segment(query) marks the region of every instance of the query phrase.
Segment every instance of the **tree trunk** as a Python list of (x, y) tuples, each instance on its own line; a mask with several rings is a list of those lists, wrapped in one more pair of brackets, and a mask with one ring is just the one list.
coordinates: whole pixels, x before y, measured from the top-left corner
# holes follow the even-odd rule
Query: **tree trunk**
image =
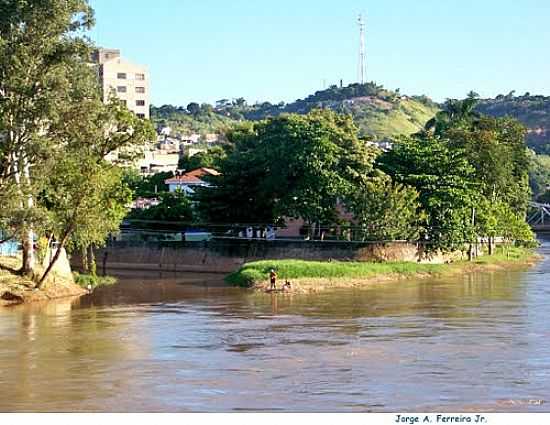
[(88, 257), (88, 261), (90, 265), (90, 273), (94, 276), (96, 276), (97, 272), (97, 268), (94, 250), (93, 244), (88, 247), (88, 253), (89, 253)]
[[(23, 275), (32, 276), (35, 265), (34, 240), (34, 233), (32, 227), (27, 222), (22, 236), (23, 262), (21, 271)], [(30, 192), (31, 184), (30, 167), (27, 160), (23, 157), (22, 174), (19, 165), (16, 180), (20, 188), (21, 193), (23, 194), (22, 187), (26, 185), (27, 192), (25, 196), (25, 202), (21, 203), (28, 212), (32, 211), (34, 207), (34, 200), (32, 195)]]
[(468, 261), (470, 261), (470, 262), (474, 260), (474, 245), (472, 244), (469, 245), (468, 254)]
[(34, 269), (35, 265), (34, 244), (33, 232), (30, 229), (23, 232), (22, 243), (23, 260), (22, 265), (21, 272), (23, 275), (32, 276)]
[(37, 288), (41, 288), (45, 282), (49, 274), (52, 270), (60, 256), (61, 251), (65, 246), (70, 234), (73, 229), (69, 229), (65, 234), (60, 242), (55, 254), (52, 260), (49, 264), (46, 270), (42, 276), (38, 284), (37, 283)]
[(84, 273), (88, 273), (89, 269), (89, 265), (87, 251), (87, 247), (82, 247), (81, 252), (81, 257), (82, 269)]

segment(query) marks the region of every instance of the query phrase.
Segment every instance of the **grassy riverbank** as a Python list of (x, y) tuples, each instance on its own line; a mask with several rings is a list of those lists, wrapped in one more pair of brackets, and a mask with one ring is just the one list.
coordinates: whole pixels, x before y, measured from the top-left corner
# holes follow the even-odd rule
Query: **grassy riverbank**
[(75, 283), (81, 287), (88, 290), (89, 289), (94, 290), (99, 287), (104, 286), (110, 286), (114, 285), (119, 282), (115, 277), (109, 276), (101, 276), (89, 274), (74, 272), (73, 275), (74, 275)]
[(279, 287), (286, 279), (291, 282), (295, 291), (306, 292), (321, 290), (330, 287), (349, 287), (365, 285), (372, 282), (393, 281), (410, 278), (424, 278), (433, 276), (481, 271), (503, 270), (511, 268), (526, 267), (535, 263), (538, 257), (533, 250), (513, 247), (498, 249), (496, 255), (479, 257), (476, 261), (470, 262), (461, 261), (450, 264), (424, 264), (408, 262), (382, 263), (350, 262), (340, 262), (336, 261), (326, 262), (294, 260), (271, 260), (255, 262), (246, 264), (239, 270), (226, 277), (226, 281), (234, 286), (249, 287), (263, 289), (267, 287), (269, 270), (274, 269), (278, 272)]
[[(61, 277), (54, 274), (47, 280), (45, 284), (40, 290), (36, 289), (36, 283), (31, 279), (20, 275), (16, 272), (21, 266), (21, 258), (0, 257), (0, 307), (24, 303), (67, 297), (84, 295), (87, 292), (79, 286), (71, 279)], [(36, 271), (41, 273), (41, 270)]]

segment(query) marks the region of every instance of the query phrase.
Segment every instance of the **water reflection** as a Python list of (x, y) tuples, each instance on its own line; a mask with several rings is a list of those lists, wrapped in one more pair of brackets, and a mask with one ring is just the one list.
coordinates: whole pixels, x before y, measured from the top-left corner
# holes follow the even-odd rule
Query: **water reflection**
[(340, 290), (312, 295), (266, 295), (225, 287), (218, 275), (126, 277), (120, 284), (80, 299), (0, 310), (0, 365), (1, 411), (424, 411), (550, 411), (544, 402), (550, 389), (550, 326), (547, 320), (549, 290), (545, 282), (550, 268), (548, 260), (528, 272), (480, 273), (441, 279), (379, 284), (360, 290)]

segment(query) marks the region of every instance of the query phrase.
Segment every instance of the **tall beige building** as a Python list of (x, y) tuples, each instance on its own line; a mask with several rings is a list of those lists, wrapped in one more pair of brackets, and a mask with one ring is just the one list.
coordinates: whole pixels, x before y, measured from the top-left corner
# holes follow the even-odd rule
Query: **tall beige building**
[(114, 49), (106, 49), (100, 48), (95, 51), (92, 58), (94, 63), (98, 65), (98, 72), (100, 83), (102, 88), (104, 101), (108, 99), (111, 93), (113, 93), (126, 104), (129, 110), (133, 111), (137, 116), (148, 119), (150, 115), (149, 74), (147, 67), (130, 63), (121, 57), (120, 50)]

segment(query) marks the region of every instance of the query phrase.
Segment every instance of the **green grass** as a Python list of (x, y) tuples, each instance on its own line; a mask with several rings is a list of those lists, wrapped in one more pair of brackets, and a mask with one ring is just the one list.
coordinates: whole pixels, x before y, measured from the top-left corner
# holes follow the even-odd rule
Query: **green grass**
[(227, 276), (226, 281), (231, 284), (238, 286), (249, 287), (256, 283), (266, 281), (271, 269), (276, 270), (279, 280), (309, 278), (318, 279), (370, 278), (378, 276), (391, 274), (412, 275), (416, 273), (438, 273), (444, 270), (444, 265), (421, 264), (409, 262), (383, 263), (349, 262), (322, 262), (295, 260), (269, 260), (245, 264), (240, 270)]
[(510, 263), (511, 262), (522, 262), (527, 261), (532, 258), (534, 254), (534, 250), (526, 248), (510, 246), (508, 247), (497, 247), (495, 254), (492, 256), (483, 256), (476, 259), (475, 263), (480, 264)]
[(101, 276), (85, 274), (81, 274), (74, 271), (74, 274), (75, 283), (82, 287), (82, 288), (86, 289), (90, 286), (92, 290), (98, 287), (103, 286), (108, 286), (113, 285), (117, 283), (117, 279), (113, 277), (109, 276)]
[(392, 262), (382, 263), (325, 261), (327, 262), (295, 260), (270, 260), (254, 262), (246, 264), (240, 269), (226, 277), (226, 282), (235, 286), (250, 287), (255, 284), (267, 281), (271, 268), (277, 271), (279, 281), (299, 279), (367, 279), (379, 276), (398, 274), (404, 276), (419, 274), (442, 274), (449, 272), (466, 271), (477, 264), (482, 265), (517, 263), (526, 262), (533, 257), (533, 250), (515, 247), (498, 248), (495, 255), (480, 257), (473, 262), (463, 261), (451, 264), (424, 264), (409, 262)]

